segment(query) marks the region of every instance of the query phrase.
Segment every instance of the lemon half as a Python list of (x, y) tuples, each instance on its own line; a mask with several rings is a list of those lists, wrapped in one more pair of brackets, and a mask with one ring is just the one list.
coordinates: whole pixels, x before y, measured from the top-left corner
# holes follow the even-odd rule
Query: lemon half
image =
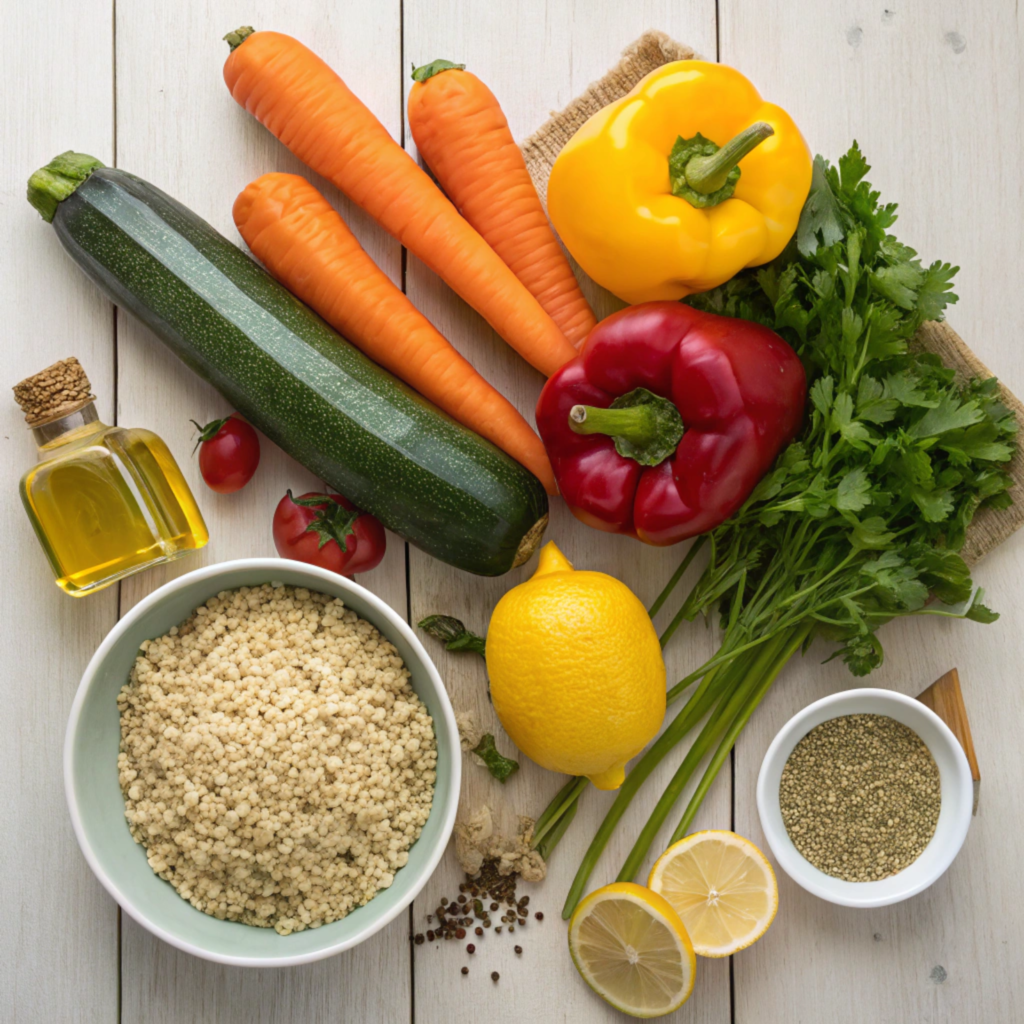
[(660, 894), (670, 903), (684, 923), (697, 954), (708, 957), (726, 957), (749, 946), (762, 937), (774, 919), (778, 905), (777, 882), (771, 866), (759, 849), (746, 839), (730, 831), (707, 830), (693, 834), (674, 844), (655, 863), (648, 881), (650, 889)]
[(593, 990), (615, 1008), (634, 1017), (651, 1018), (672, 1012), (685, 1003), (693, 990), (696, 965), (694, 948), (679, 917), (666, 900), (648, 889), (632, 883), (615, 883), (591, 893), (580, 903), (571, 919), (568, 933), (570, 952), (578, 971)]

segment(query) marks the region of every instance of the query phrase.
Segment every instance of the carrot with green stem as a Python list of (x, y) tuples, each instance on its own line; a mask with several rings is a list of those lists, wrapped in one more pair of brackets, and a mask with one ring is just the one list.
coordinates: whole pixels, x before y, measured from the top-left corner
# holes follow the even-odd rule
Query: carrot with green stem
[(409, 124), (417, 149), (452, 202), (529, 290), (573, 344), (579, 346), (597, 321), (553, 232), (523, 158), (496, 97), (482, 81), (463, 66), (442, 59), (413, 70), (414, 84), (407, 99)]
[(445, 281), (489, 322), (496, 332), (538, 370), (549, 376), (577, 352), (530, 292), (407, 153), (391, 137), (382, 124), (326, 63), (300, 42), (284, 34), (242, 28), (226, 37), (233, 50), (224, 65), (224, 79), (234, 99), (254, 116), (307, 165), (332, 182)]
[(514, 406), (479, 375), (372, 260), (335, 210), (314, 186), (296, 174), (270, 173), (250, 183), (237, 198), (233, 210), (235, 224), (247, 244), (274, 277), (377, 363), (381, 364), (459, 422), (482, 435), (534, 473), (552, 495), (556, 490), (552, 470), (540, 439)]

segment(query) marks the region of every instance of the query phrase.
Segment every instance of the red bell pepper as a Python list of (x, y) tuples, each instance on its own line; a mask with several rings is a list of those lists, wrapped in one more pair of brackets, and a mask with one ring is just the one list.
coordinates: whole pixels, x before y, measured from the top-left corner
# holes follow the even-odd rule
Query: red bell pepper
[(667, 545), (710, 530), (735, 513), (786, 443), (793, 439), (801, 423), (806, 393), (806, 374), (795, 352), (768, 327), (702, 312), (676, 302), (651, 302), (628, 308), (602, 321), (590, 334), (579, 355), (556, 372), (544, 386), (536, 410), (537, 426), (548, 452), (561, 493), (578, 519), (600, 530), (631, 535), (653, 545)]

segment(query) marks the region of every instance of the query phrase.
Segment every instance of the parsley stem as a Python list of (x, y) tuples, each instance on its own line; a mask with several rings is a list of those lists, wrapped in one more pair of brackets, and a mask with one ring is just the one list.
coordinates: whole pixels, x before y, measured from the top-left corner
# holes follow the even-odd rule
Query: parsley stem
[(786, 644), (787, 637), (783, 635), (772, 640), (752, 659), (752, 663), (735, 673), (733, 681), (686, 754), (638, 836), (617, 877), (617, 881), (631, 881), (635, 876), (655, 837), (695, 770), (721, 734), (736, 718)]
[(563, 917), (568, 919), (582, 895), (587, 882), (604, 848), (635, 794), (660, 762), (676, 745), (704, 716), (741, 674), (734, 663), (710, 678), (705, 678), (704, 683), (688, 700), (676, 717), (631, 769), (615, 797), (584, 856), (570, 889), (563, 911)]
[(765, 673), (746, 703), (734, 719), (717, 751), (708, 766), (684, 813), (682, 818), (671, 838), (670, 844), (678, 841), (685, 836), (707, 792), (736, 742), (738, 736), (782, 669), (806, 640), (814, 624), (808, 623), (794, 633)]
[(656, 616), (706, 541), (706, 534), (697, 537), (675, 572), (649, 609), (649, 614), (652, 619)]
[(543, 839), (550, 833), (553, 828), (564, 816), (567, 812), (574, 808), (579, 797), (588, 784), (586, 777), (572, 777), (556, 795), (542, 814), (537, 820), (534, 827), (533, 842), (534, 847), (538, 847)]

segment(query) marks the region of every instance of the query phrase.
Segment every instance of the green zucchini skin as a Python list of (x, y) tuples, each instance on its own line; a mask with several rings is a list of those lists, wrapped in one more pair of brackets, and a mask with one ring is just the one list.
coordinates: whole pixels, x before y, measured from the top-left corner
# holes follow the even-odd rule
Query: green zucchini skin
[(215, 387), (239, 413), (300, 463), (400, 536), (447, 563), (481, 576), (501, 575), (535, 549), (547, 512), (547, 495), (537, 478), (482, 437), (463, 427), (363, 355), (212, 226), (154, 186), (120, 169), (98, 168), (58, 206), (52, 223), (65, 249), (114, 302), (135, 314), (186, 364)]

